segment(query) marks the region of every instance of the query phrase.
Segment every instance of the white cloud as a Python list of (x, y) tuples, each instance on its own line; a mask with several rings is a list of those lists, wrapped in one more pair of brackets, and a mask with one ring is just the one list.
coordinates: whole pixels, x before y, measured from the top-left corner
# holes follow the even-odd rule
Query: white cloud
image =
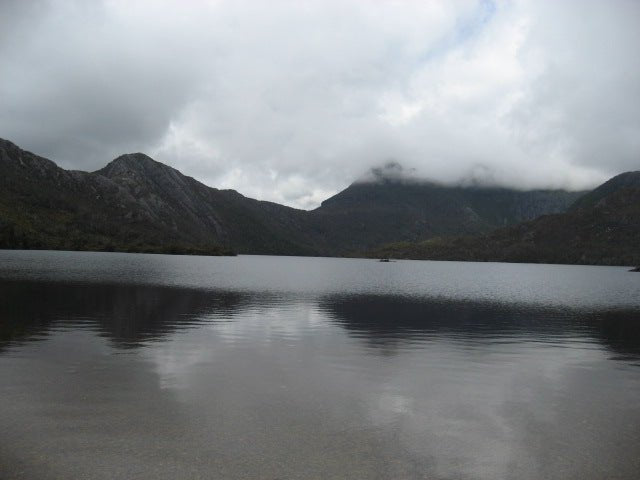
[(212, 186), (238, 189), (242, 194), (308, 208), (362, 175), (370, 167), (394, 159), (433, 179), (453, 182), (475, 171), (486, 171), (493, 180), (518, 187), (568, 186), (587, 187), (623, 170), (636, 169), (640, 155), (640, 66), (634, 50), (640, 42), (640, 4), (631, 0), (542, 2), (530, 0), (492, 1), (368, 2), (357, 0), (166, 2), (137, 1), (68, 2), (4, 2), (0, 8), (3, 29), (0, 56), (6, 74), (0, 78), (0, 135), (71, 168), (96, 169), (124, 151), (143, 151)]

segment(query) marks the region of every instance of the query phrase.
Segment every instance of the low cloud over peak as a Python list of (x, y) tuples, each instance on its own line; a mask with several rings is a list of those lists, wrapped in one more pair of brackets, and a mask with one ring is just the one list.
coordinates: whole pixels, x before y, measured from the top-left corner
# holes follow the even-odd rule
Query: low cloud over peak
[(426, 180), (417, 176), (415, 168), (406, 168), (397, 161), (391, 160), (379, 166), (373, 167), (364, 175), (358, 179), (356, 183), (385, 183), (389, 182), (394, 183), (418, 183)]
[(531, 0), (496, 1), (364, 2), (358, 0), (159, 2), (40, 0), (36, 2), (6, 1), (0, 5), (0, 60), (7, 75), (0, 76), (0, 135), (67, 168), (94, 170), (126, 151), (142, 151), (212, 186), (234, 189), (251, 196), (309, 209), (389, 157), (415, 168), (416, 176), (449, 183), (480, 176), (486, 181), (523, 188), (561, 187), (582, 188), (593, 186), (621, 171), (637, 169), (640, 158), (640, 67), (635, 50), (640, 41), (640, 3), (631, 0), (542, 2)]

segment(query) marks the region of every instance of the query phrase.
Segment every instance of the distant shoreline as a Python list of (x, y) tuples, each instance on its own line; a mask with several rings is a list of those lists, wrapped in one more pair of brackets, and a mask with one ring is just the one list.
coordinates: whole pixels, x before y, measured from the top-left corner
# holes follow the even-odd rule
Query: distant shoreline
[[(298, 257), (313, 258), (358, 259), (375, 261), (380, 263), (380, 256), (370, 254), (337, 256), (325, 255), (314, 255), (255, 253), (239, 253), (231, 250), (213, 251), (209, 252), (193, 250), (176, 251), (171, 249), (147, 249), (125, 250), (112, 249), (108, 250), (102, 249), (78, 249), (74, 250), (68, 249), (38, 248), (0, 248), (0, 252), (5, 251), (33, 251), (107, 253), (136, 254), (145, 254), (189, 256), (232, 257), (243, 255), (262, 255), (280, 257), (289, 257), (294, 256)], [(599, 266), (628, 268), (630, 272), (640, 272), (640, 267), (631, 264), (615, 263), (567, 263), (527, 260), (518, 261), (514, 260), (478, 259), (430, 258), (419, 258), (394, 256), (388, 257), (390, 261), (381, 263), (394, 263), (399, 260), (442, 262), (486, 263), (549, 265), (584, 266)]]
[(91, 249), (75, 249), (61, 248), (59, 249), (46, 247), (40, 248), (0, 248), (0, 251), (48, 251), (71, 252), (113, 253), (151, 254), (172, 255), (195, 256), (237, 256), (238, 253), (230, 249), (221, 248), (217, 249), (201, 249), (189, 247), (182, 248), (170, 247), (156, 247), (124, 249), (115, 248)]

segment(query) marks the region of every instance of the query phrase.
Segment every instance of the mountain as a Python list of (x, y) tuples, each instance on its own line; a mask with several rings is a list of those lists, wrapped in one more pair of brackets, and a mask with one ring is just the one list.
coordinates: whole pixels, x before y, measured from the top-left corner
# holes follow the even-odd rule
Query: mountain
[(0, 248), (33, 248), (201, 253), (221, 253), (230, 249), (242, 253), (317, 255), (342, 255), (360, 252), (390, 241), (420, 241), (442, 235), (469, 235), (485, 232), (544, 214), (565, 211), (581, 193), (560, 191), (520, 191), (503, 188), (453, 187), (418, 181), (383, 170), (373, 170), (370, 179), (356, 182), (311, 212), (245, 197), (236, 191), (211, 188), (141, 153), (122, 155), (97, 172), (66, 171), (51, 161), (23, 150), (6, 140), (0, 140)]
[(571, 210), (575, 211), (579, 209), (584, 209), (597, 206), (598, 203), (606, 200), (610, 195), (627, 188), (633, 189), (640, 187), (640, 171), (633, 171), (620, 174), (612, 178), (592, 191), (587, 193), (580, 198), (571, 206)]
[(0, 246), (7, 248), (42, 248), (84, 250), (109, 250), (208, 253), (218, 253), (231, 247), (255, 253), (313, 253), (306, 244), (297, 244), (292, 238), (304, 238), (297, 223), (305, 212), (272, 203), (248, 199), (234, 191), (210, 188), (181, 173), (142, 154), (122, 155), (97, 172), (66, 171), (47, 159), (22, 150), (10, 142), (0, 139)]
[(192, 178), (183, 175), (178, 171), (139, 153), (120, 157), (94, 174), (107, 178), (120, 187), (139, 208), (143, 208), (147, 219), (155, 224), (159, 223), (174, 232), (182, 234), (184, 240), (209, 241), (239, 249), (242, 253), (275, 253), (306, 254), (314, 253), (305, 234), (306, 227), (305, 216), (306, 212), (277, 204), (248, 198), (233, 190), (220, 190), (206, 186)]
[(542, 216), (534, 220), (496, 231), (487, 235), (447, 238), (442, 237), (414, 243), (406, 242), (387, 245), (369, 252), (370, 256), (444, 260), (494, 261), (517, 262), (622, 265), (640, 265), (640, 172), (627, 172), (613, 178), (576, 201), (566, 213)]
[(343, 191), (323, 202), (321, 206), (313, 212), (314, 221), (329, 245), (338, 245), (347, 250), (355, 250), (372, 247), (393, 241), (421, 241), (435, 236), (476, 234), (491, 231), (501, 227), (532, 219), (544, 214), (563, 212), (585, 192), (569, 192), (558, 190), (544, 190), (520, 191), (506, 188), (446, 186), (430, 182), (409, 181), (395, 177), (385, 178), (379, 177), (372, 181), (356, 182)]

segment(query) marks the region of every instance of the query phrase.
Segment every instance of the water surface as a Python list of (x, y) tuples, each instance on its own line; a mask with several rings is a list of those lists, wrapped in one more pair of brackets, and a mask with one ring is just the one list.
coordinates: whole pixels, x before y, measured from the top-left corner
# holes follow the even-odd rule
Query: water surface
[(0, 478), (32, 479), (79, 478), (353, 479), (541, 479), (635, 479), (640, 477), (640, 276), (619, 267), (600, 267), (404, 261), (386, 264), (370, 260), (248, 256), (225, 258), (58, 252), (0, 252)]

